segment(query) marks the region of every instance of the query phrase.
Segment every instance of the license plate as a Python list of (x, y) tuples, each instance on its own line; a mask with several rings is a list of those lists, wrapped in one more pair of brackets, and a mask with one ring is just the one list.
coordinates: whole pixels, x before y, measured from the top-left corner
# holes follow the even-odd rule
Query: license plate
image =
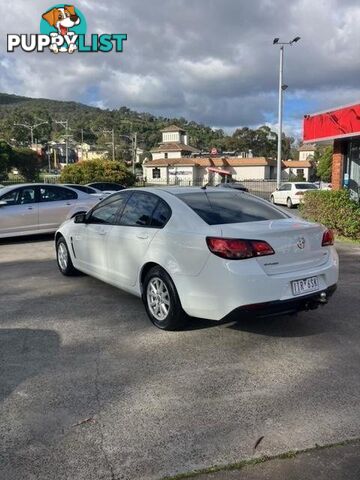
[(318, 277), (314, 276), (316, 277), (311, 277), (294, 281), (291, 282), (293, 295), (295, 296), (305, 294), (310, 292), (317, 291), (319, 288), (319, 284)]

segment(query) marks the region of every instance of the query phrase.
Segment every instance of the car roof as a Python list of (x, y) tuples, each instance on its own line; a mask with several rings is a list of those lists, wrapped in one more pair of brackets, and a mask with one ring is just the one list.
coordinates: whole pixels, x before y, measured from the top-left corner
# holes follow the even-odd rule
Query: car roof
[(23, 187), (45, 187), (51, 186), (60, 187), (64, 187), (70, 189), (72, 188), (70, 187), (69, 187), (64, 184), (60, 184), (42, 183), (18, 183), (20, 184), (15, 184), (6, 186), (2, 188), (1, 187), (0, 193), (3, 194), (7, 192), (9, 192), (15, 189)]

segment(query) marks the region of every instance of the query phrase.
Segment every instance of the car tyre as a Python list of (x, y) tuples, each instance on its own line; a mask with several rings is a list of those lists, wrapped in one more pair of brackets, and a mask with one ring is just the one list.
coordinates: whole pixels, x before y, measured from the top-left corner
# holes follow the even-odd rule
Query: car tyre
[(293, 204), (291, 198), (289, 197), (288, 196), (286, 204), (289, 209), (293, 208)]
[(56, 243), (56, 251), (57, 261), (58, 267), (61, 273), (65, 276), (74, 276), (79, 274), (79, 272), (73, 265), (69, 251), (64, 237), (60, 237)]
[(153, 324), (159, 329), (172, 331), (182, 329), (185, 325), (188, 319), (187, 315), (182, 308), (180, 300), (174, 284), (169, 275), (160, 267), (155, 266), (146, 273), (143, 283), (143, 288), (142, 299), (148, 316)]

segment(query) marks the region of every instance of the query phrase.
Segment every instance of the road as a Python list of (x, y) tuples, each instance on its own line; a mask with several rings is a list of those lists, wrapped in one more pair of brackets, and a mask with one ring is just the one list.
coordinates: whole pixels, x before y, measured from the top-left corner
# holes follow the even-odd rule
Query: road
[[(0, 478), (8, 480), (43, 480), (156, 479), (213, 465), (232, 463), (256, 456), (271, 455), (360, 437), (360, 303), (359, 286), (360, 248), (340, 244), (341, 272), (338, 290), (328, 306), (298, 316), (217, 324), (203, 320), (195, 320), (187, 331), (173, 333), (159, 331), (148, 321), (140, 300), (86, 276), (63, 278), (57, 271), (52, 242), (48, 237), (35, 240), (2, 241), (0, 246)], [(253, 446), (260, 436), (265, 436), (256, 451)]]

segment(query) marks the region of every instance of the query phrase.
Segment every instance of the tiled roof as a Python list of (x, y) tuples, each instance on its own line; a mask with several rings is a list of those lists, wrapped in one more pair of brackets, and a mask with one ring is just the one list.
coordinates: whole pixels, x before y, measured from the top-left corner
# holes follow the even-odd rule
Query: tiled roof
[(188, 152), (197, 153), (200, 151), (195, 148), (180, 142), (165, 142), (167, 143), (162, 143), (157, 147), (156, 147), (150, 150), (154, 153), (171, 152)]
[(185, 130), (175, 125), (171, 125), (160, 131), (163, 132), (185, 132)]
[[(250, 166), (274, 166), (277, 164), (274, 160), (263, 157), (244, 158), (236, 157), (223, 157), (221, 158), (188, 158), (166, 159), (159, 159), (146, 162), (144, 166), (154, 167), (157, 166), (185, 166), (183, 165), (201, 167), (227, 167)], [(309, 162), (301, 162), (303, 165)]]
[(298, 151), (315, 151), (316, 149), (316, 145), (314, 144), (305, 144), (298, 148)]
[(306, 160), (304, 161), (299, 161), (289, 160), (287, 161), (283, 161), (282, 163), (284, 168), (312, 168), (312, 163)]

